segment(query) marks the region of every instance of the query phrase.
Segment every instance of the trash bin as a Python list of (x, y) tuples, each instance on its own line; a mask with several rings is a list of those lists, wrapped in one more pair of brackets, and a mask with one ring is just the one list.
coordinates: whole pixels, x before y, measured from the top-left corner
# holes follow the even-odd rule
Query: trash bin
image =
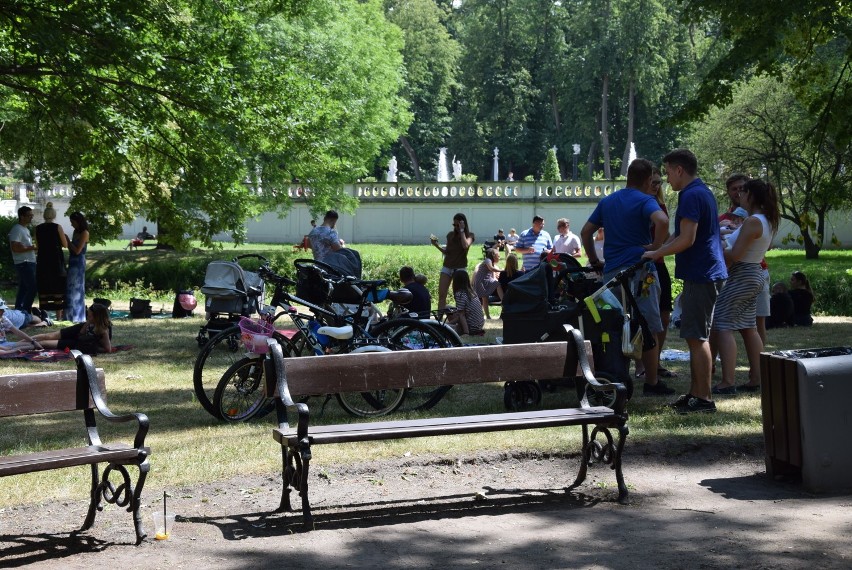
[(761, 368), (763, 428), (766, 445), (766, 468), (769, 476), (800, 478), (805, 488), (814, 492), (834, 492), (852, 489), (852, 447), (844, 440), (852, 430), (852, 347), (835, 347), (761, 353)]

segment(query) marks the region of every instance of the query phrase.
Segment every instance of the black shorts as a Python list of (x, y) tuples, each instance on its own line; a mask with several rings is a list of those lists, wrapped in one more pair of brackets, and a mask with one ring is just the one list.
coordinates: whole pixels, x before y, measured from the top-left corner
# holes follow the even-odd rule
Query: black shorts
[(60, 338), (57, 344), (57, 349), (76, 349), (77, 347), (79, 337), (83, 327), (87, 323), (79, 323), (59, 330)]

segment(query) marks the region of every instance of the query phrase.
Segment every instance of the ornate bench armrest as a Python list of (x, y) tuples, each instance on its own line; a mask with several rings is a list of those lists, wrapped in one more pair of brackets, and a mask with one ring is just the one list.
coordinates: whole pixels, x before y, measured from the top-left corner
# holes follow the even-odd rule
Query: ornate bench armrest
[(290, 425), (287, 416), (287, 408), (295, 409), (297, 413), (297, 433), (300, 440), (307, 437), (310, 414), (307, 404), (293, 402), (286, 379), (285, 359), (281, 345), (272, 339), (268, 341), (269, 350), (265, 362), (265, 369), (267, 396), (275, 398), (276, 412), (280, 430), (290, 429)]
[[(75, 350), (71, 352), (77, 364), (78, 396), (88, 399), (90, 395), (100, 415), (110, 422), (116, 423), (137, 422), (137, 430), (134, 439), (134, 447), (140, 450), (144, 448), (144, 441), (149, 429), (149, 419), (144, 413), (133, 413), (122, 415), (116, 415), (109, 409), (103, 396), (94, 364), (90, 356)], [(100, 445), (100, 438), (95, 424), (93, 415), (87, 414), (87, 426), (91, 443)]]
[[(566, 358), (566, 376), (573, 376), (578, 364), (582, 372), (583, 379), (595, 392), (616, 392), (616, 398), (612, 408), (619, 415), (624, 415), (627, 402), (627, 388), (621, 383), (602, 383), (597, 380), (593, 373), (585, 351), (584, 339), (580, 331), (569, 325), (563, 325), (570, 338), (568, 342), (568, 354)], [(589, 407), (588, 399), (584, 396), (580, 407)]]

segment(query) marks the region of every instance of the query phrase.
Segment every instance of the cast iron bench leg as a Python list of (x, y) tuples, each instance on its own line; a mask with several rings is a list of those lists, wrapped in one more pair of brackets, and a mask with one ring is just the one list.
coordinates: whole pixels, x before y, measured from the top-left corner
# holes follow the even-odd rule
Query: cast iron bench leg
[[(568, 489), (571, 490), (580, 486), (586, 478), (588, 466), (597, 461), (608, 464), (614, 470), (619, 491), (618, 502), (622, 504), (627, 504), (628, 490), (622, 472), (622, 453), (629, 430), (626, 425), (617, 426), (618, 440), (614, 441), (609, 428), (596, 426), (590, 437), (587, 425), (583, 425), (583, 442), (581, 462), (577, 477), (574, 482)], [(602, 444), (597, 441), (597, 437), (600, 433), (605, 438), (606, 443)]]
[(145, 461), (138, 466), (139, 471), (139, 475), (136, 488), (133, 494), (132, 504), (127, 509), (132, 510), (135, 530), (137, 538), (137, 545), (141, 543), (147, 536), (143, 526), (142, 517), (140, 512), (141, 500), (141, 495), (150, 467), (147, 457)]
[(82, 526), (79, 530), (80, 532), (85, 531), (91, 528), (94, 522), (97, 510), (100, 510), (100, 495), (99, 488), (100, 484), (98, 466), (97, 464), (90, 465), (91, 473), (90, 503), (87, 515)]
[(619, 437), (617, 444), (612, 467), (615, 471), (619, 492), (618, 502), (622, 504), (627, 504), (628, 500), (628, 489), (624, 480), (622, 469), (622, 453), (626, 440), (626, 438), (629, 433), (629, 428), (625, 425), (618, 427)]
[[(132, 484), (129, 474), (124, 465), (108, 464), (104, 471), (103, 477), (99, 476), (98, 464), (91, 464), (92, 480), (92, 486), (90, 492), (90, 503), (87, 515), (82, 526), (77, 532), (84, 532), (93, 526), (97, 512), (102, 510), (102, 500), (120, 507), (126, 506), (128, 512), (132, 513), (137, 546), (148, 536), (144, 530), (140, 511), (141, 501), (141, 495), (150, 467), (147, 457), (138, 467), (139, 473), (135, 488)], [(108, 480), (112, 471), (116, 471), (122, 476), (122, 482), (117, 488)]]
[(282, 490), (278, 512), (287, 512), (291, 510), (291, 503), (290, 499), (291, 487), (293, 483), (294, 477), (297, 471), (294, 465), (294, 457), (288, 446), (284, 445), (282, 448), (282, 463), (283, 467), (282, 476)]
[(569, 490), (579, 487), (585, 480), (589, 463), (591, 458), (590, 453), (588, 425), (582, 425), (582, 441), (580, 466), (579, 469), (578, 474), (573, 484), (569, 486)]
[(299, 441), (301, 464), (301, 475), (299, 483), (299, 490), (302, 501), (303, 523), (306, 530), (312, 530), (314, 526), (309, 500), (309, 487), (308, 483), (309, 465), (311, 457), (310, 442), (306, 439)]

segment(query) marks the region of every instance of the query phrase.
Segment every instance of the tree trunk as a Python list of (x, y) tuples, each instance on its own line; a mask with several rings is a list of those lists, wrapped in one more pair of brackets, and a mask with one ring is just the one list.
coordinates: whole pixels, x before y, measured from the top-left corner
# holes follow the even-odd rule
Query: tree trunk
[(173, 251), (175, 246), (170, 245), (165, 242), (169, 233), (168, 229), (164, 226), (157, 222), (156, 223), (156, 227), (157, 243), (154, 249)]
[(601, 97), (601, 141), (604, 164), (604, 177), (608, 180), (612, 180), (611, 171), (608, 130), (608, 96), (609, 74), (605, 73), (603, 76), (603, 81)]
[(635, 79), (631, 78), (629, 85), (628, 104), (628, 116), (627, 139), (620, 172), (622, 176), (626, 176), (629, 163), (631, 145), (633, 142), (634, 130), (635, 96)]
[(401, 135), (399, 138), (400, 143), (408, 156), (412, 167), (412, 173), (415, 180), (421, 181), (422, 179), (420, 171), (419, 162), (416, 152), (411, 145), (405, 136)]
[(802, 235), (804, 239), (804, 246), (806, 254), (806, 259), (818, 259), (820, 250), (821, 248), (814, 241), (809, 232), (806, 229), (802, 231)]

